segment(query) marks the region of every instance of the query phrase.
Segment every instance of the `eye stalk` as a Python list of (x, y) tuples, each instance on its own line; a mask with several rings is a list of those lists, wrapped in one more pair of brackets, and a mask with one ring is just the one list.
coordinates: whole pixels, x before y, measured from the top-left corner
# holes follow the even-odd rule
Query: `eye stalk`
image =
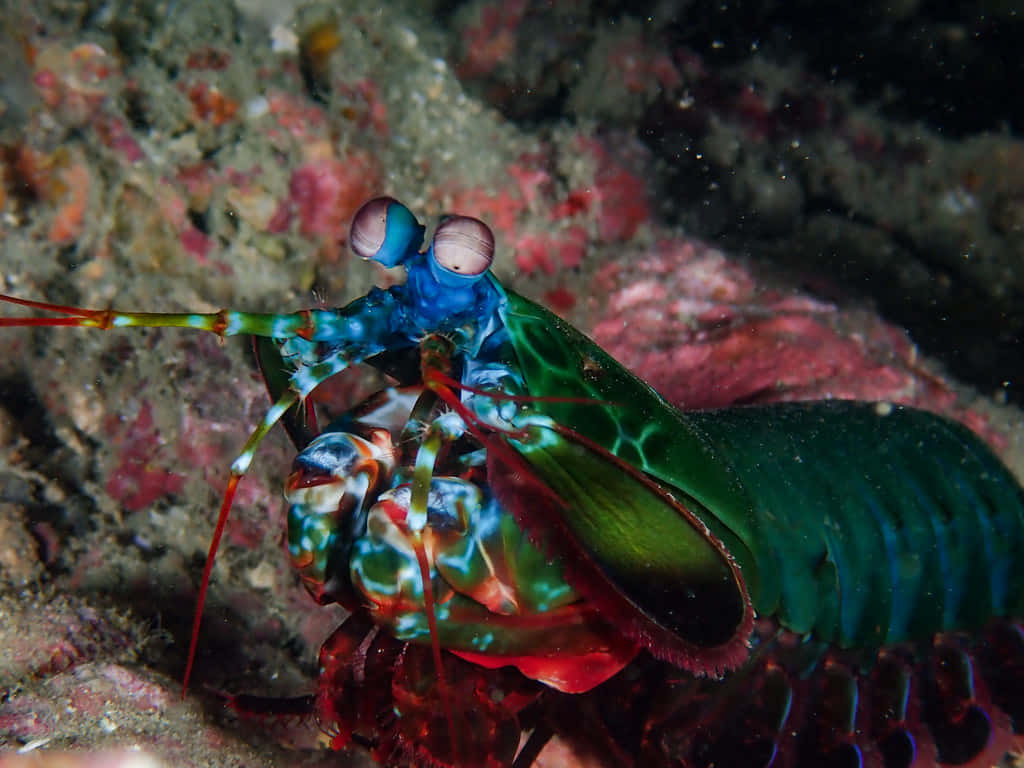
[(364, 204), (353, 217), (349, 238), (350, 246), (357, 256), (376, 261), (387, 267), (393, 267), (403, 263), (418, 252), (423, 240), (424, 228), (406, 206), (391, 197), (377, 197)]
[(433, 277), (441, 285), (451, 288), (465, 287), (478, 281), (486, 272), (493, 261), (495, 244), (493, 233), (487, 225), (475, 218), (460, 216), (453, 216), (444, 220), (435, 232), (428, 255), (428, 263)]

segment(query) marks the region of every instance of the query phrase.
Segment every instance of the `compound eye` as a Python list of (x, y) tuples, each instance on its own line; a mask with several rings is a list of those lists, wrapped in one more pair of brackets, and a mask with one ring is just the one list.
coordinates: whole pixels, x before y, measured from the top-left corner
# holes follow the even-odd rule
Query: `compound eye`
[(351, 224), (349, 240), (352, 250), (361, 258), (374, 260), (387, 267), (393, 267), (404, 262), (417, 251), (422, 243), (424, 229), (405, 205), (390, 197), (378, 197), (367, 202), (356, 212)]
[(481, 275), (489, 268), (493, 260), (495, 244), (493, 233), (487, 225), (475, 218), (459, 216), (454, 216), (442, 222), (434, 234), (432, 251), (437, 265), (449, 271), (465, 277), (473, 277)]
[(371, 259), (380, 249), (386, 239), (388, 207), (393, 203), (398, 203), (391, 197), (379, 197), (371, 200), (361, 206), (354, 216), (351, 224), (349, 240), (352, 249), (356, 255), (364, 259)]

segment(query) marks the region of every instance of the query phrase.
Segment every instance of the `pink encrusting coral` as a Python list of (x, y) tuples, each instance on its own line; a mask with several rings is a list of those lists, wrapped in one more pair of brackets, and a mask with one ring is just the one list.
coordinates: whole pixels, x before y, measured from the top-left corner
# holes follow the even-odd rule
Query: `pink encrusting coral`
[(239, 103), (222, 92), (219, 87), (202, 80), (198, 80), (186, 87), (183, 83), (180, 87), (192, 104), (195, 118), (217, 127), (223, 126), (233, 120), (238, 112)]
[(67, 671), (111, 652), (124, 651), (132, 647), (138, 640), (131, 634), (129, 622), (112, 618), (108, 613), (79, 601), (62, 597), (46, 605), (34, 605), (32, 611), (9, 604), (4, 605), (4, 650), (0, 663), (0, 678), (6, 682), (14, 679), (32, 677), (44, 677)]
[(595, 341), (682, 409), (716, 408), (732, 405), (829, 398), (891, 401), (931, 410), (960, 420), (998, 447), (1006, 441), (982, 416), (959, 403), (955, 391), (920, 359), (908, 335), (869, 312), (846, 310), (793, 291), (768, 290), (754, 272), (699, 239), (661, 239), (650, 248), (603, 265), (593, 280), (590, 295), (604, 297), (591, 333)]
[(145, 155), (139, 143), (131, 133), (124, 119), (113, 115), (109, 115), (97, 120), (94, 126), (104, 145), (113, 151), (125, 164), (132, 165), (144, 159)]
[(93, 43), (82, 43), (69, 47), (65, 44), (55, 43), (39, 50), (35, 56), (35, 70), (33, 82), (43, 103), (58, 114), (62, 120), (79, 125), (88, 123), (107, 108), (112, 97), (123, 86), (121, 67), (117, 59), (100, 45)]
[(513, 238), (520, 230), (520, 219), (527, 209), (527, 204), (520, 190), (515, 186), (497, 186), (493, 185), (464, 187), (460, 185), (454, 185), (449, 194), (451, 202), (450, 210), (459, 212), (474, 211), (474, 216), (486, 221), (496, 234), (506, 242)]
[(356, 209), (375, 192), (379, 183), (379, 173), (372, 158), (365, 153), (354, 151), (343, 157), (336, 157), (329, 145), (315, 151), (309, 161), (298, 167), (291, 174), (288, 197), (281, 203), (268, 225), (271, 232), (286, 232), (295, 217), (298, 223), (298, 230), (301, 234), (318, 242), (325, 257), (336, 261), (340, 256), (340, 247), (347, 239), (348, 223)]
[(145, 509), (166, 495), (181, 492), (186, 477), (153, 461), (163, 443), (153, 421), (152, 405), (143, 399), (139, 412), (131, 422), (112, 421), (107, 427), (118, 452), (118, 459), (116, 465), (107, 477), (106, 492), (130, 511)]
[[(197, 711), (180, 699), (180, 691), (168, 677), (143, 669), (136, 660), (144, 642), (128, 619), (108, 609), (102, 611), (79, 599), (62, 595), (45, 602), (16, 603), (9, 597), (0, 597), (0, 608), (6, 620), (0, 626), (0, 682), (7, 694), (0, 703), (0, 767), (101, 768), (210, 764), (210, 757), (231, 751), (245, 755), (247, 748), (222, 731), (197, 721)], [(105, 734), (107, 748), (89, 751), (95, 733)], [(19, 749), (12, 749), (11, 733), (27, 743)], [(233, 764), (255, 763), (251, 754), (237, 758)], [(60, 751), (73, 746), (75, 751)]]
[(582, 226), (570, 226), (558, 232), (540, 234), (525, 232), (513, 241), (512, 252), (517, 268), (527, 275), (539, 271), (551, 276), (557, 274), (564, 269), (573, 269), (581, 265), (585, 256), (588, 239), (587, 231)]
[(528, 7), (526, 0), (513, 0), (509, 2), (488, 4), (477, 9), (478, 16), (464, 31), (462, 43), (463, 56), (458, 66), (460, 77), (476, 77), (489, 73), (505, 61), (514, 50), (517, 44), (519, 28)]
[[(645, 153), (631, 142), (613, 149), (612, 140), (576, 133), (567, 139), (565, 147), (524, 154), (504, 168), (504, 178), (483, 186), (452, 186), (444, 191), (448, 209), (469, 213), (486, 221), (497, 234), (501, 245), (508, 249), (520, 274), (526, 276), (558, 277), (562, 282), (556, 289), (547, 289), (561, 309), (568, 309), (575, 301), (572, 289), (565, 283), (584, 262), (591, 245), (607, 245), (631, 240), (651, 218), (650, 191), (640, 170), (646, 161)], [(568, 159), (559, 152), (572, 156), (577, 177), (570, 186), (556, 181), (552, 168)]]
[(572, 140), (573, 148), (592, 169), (592, 176), (588, 183), (570, 190), (564, 200), (557, 201), (552, 214), (573, 218), (590, 213), (596, 221), (597, 235), (602, 242), (615, 242), (630, 240), (642, 225), (651, 218), (648, 183), (639, 172), (647, 163), (646, 153), (636, 144), (629, 142), (613, 151), (610, 140), (579, 134)]
[(290, 93), (274, 90), (269, 93), (267, 99), (268, 110), (277, 123), (274, 127), (267, 129), (267, 133), (272, 140), (284, 146), (288, 140), (301, 141), (322, 139), (327, 134), (328, 117), (321, 106)]

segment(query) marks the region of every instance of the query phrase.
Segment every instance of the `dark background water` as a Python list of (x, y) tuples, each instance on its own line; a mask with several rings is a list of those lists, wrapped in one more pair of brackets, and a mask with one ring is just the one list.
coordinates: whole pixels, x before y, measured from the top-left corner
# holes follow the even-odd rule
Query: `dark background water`
[[(1024, 196), (1015, 177), (1021, 173), (1019, 135), (1024, 107), (1016, 86), (1024, 73), (1024, 21), (1013, 3), (924, 3), (712, 2), (526, 3), (504, 61), (492, 68), (463, 67), (464, 80), (511, 119), (537, 124), (577, 117), (597, 119), (604, 130), (621, 130), (640, 137), (662, 162), (656, 179), (665, 217), (683, 222), (693, 233), (717, 238), (732, 249), (817, 274), (845, 292), (872, 298), (890, 319), (909, 328), (915, 340), (967, 381), (1020, 402), (1024, 364), (1022, 298)], [(665, 55), (683, 76), (627, 106), (603, 103), (609, 96), (589, 82), (602, 41), (631, 23), (649, 55)], [(851, 138), (858, 169), (838, 172), (868, 174), (879, 183), (843, 187), (796, 168), (788, 142), (812, 143), (826, 131)], [(762, 203), (750, 167), (787, 167), (797, 179), (797, 201), (780, 211)], [(480, 19), (482, 3), (442, 3), (436, 13), (451, 25), (455, 66), (472, 58), (465, 30)], [(935, 198), (919, 213), (890, 214), (881, 198), (909, 194)], [(722, 156), (706, 150), (728, 122), (745, 142), (741, 151)], [(848, 114), (857, 113), (871, 123), (870, 136), (849, 136)], [(758, 105), (737, 96), (750, 84), (766, 98)], [(948, 216), (959, 224), (942, 223), (941, 195), (948, 195)], [(905, 180), (920, 164), (932, 168), (921, 180)], [(978, 147), (979, 137), (995, 137), (988, 147)], [(818, 141), (818, 152), (829, 152), (828, 141)], [(692, 103), (685, 111), (676, 108), (681, 99)], [(692, 154), (704, 146), (700, 163)]]

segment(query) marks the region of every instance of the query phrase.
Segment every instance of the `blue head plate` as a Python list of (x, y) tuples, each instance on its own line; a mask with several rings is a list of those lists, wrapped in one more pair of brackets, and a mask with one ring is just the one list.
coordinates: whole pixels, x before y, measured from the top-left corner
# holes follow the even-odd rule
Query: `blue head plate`
[(494, 238), (489, 228), (477, 219), (453, 215), (443, 220), (436, 230), (430, 247), (422, 258), (409, 261), (407, 288), (412, 299), (414, 316), (425, 327), (436, 327), (447, 322), (463, 323), (469, 317), (482, 322), (493, 310), (496, 298), (485, 282), (481, 283), (493, 259), (494, 249)]

